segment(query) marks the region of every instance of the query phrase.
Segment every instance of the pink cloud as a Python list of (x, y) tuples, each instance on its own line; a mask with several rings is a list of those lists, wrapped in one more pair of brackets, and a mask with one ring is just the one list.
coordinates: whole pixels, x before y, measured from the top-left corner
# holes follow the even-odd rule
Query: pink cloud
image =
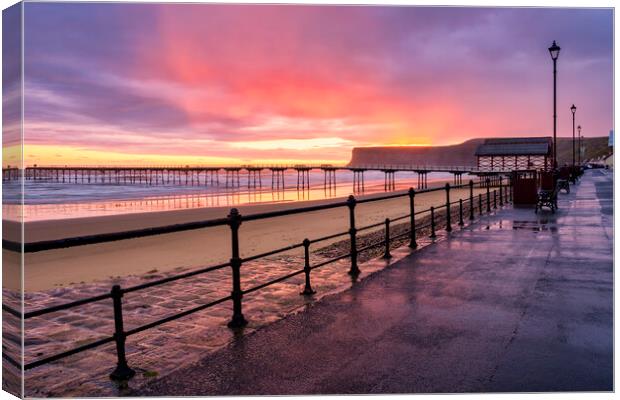
[[(392, 144), (447, 144), (483, 136), (548, 135), (551, 129), (550, 60), (545, 48), (550, 38), (557, 38), (564, 47), (559, 104), (560, 111), (576, 101), (589, 135), (606, 134), (611, 125), (611, 20), (604, 10), (567, 10), (557, 15), (562, 25), (549, 26), (549, 10), (367, 7), (226, 6), (200, 5), (82, 6), (29, 4), (32, 9), (26, 64), (27, 141), (40, 144), (67, 144), (88, 148), (154, 154), (206, 154), (220, 157), (269, 158), (308, 158), (324, 156), (347, 160), (353, 146)], [(338, 147), (309, 146), (300, 152), (277, 142), (329, 138), (308, 143), (340, 143)], [(568, 119), (560, 119), (560, 134), (567, 135)], [(576, 37), (575, 27), (585, 28)]]

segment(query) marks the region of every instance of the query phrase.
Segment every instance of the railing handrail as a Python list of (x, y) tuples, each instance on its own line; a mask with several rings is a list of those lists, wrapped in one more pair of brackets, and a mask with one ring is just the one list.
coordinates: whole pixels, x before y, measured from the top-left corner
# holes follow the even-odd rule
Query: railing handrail
[[(392, 194), (358, 201), (352, 195), (344, 202), (317, 206), (296, 208), (283, 213), (277, 212), (263, 213), (241, 216), (235, 208), (227, 218), (154, 228), (159, 230), (177, 228), (182, 225), (183, 230), (198, 229), (195, 224), (205, 227), (216, 226), (225, 224), (231, 226), (233, 255), (229, 262), (167, 277), (122, 289), (119, 285), (114, 285), (109, 293), (77, 300), (67, 303), (22, 313), (4, 304), (2, 306), (3, 310), (19, 318), (28, 319), (106, 299), (113, 299), (115, 331), (111, 336), (33, 361), (24, 365), (24, 369), (30, 369), (87, 350), (115, 341), (118, 358), (117, 366), (110, 376), (113, 379), (130, 379), (135, 373), (127, 364), (125, 353), (125, 339), (129, 336), (230, 300), (233, 302), (233, 318), (229, 324), (231, 328), (243, 326), (247, 323), (241, 312), (241, 299), (244, 295), (304, 273), (306, 278), (305, 290), (300, 294), (306, 295), (314, 293), (310, 285), (310, 271), (351, 256), (351, 267), (349, 274), (356, 276), (360, 271), (357, 265), (357, 253), (385, 244), (385, 258), (391, 257), (389, 250), (391, 240), (407, 236), (411, 239), (409, 247), (416, 249), (416, 235), (418, 230), (430, 227), (432, 240), (436, 237), (436, 229), (435, 210), (446, 209), (446, 231), (452, 231), (450, 219), (453, 205), (458, 202), (459, 225), (463, 226), (463, 199), (454, 202), (450, 202), (450, 190), (469, 187), (469, 197), (466, 201), (470, 204), (470, 221), (474, 219), (473, 212), (476, 202), (473, 194), (474, 183), (471, 179), (467, 184), (443, 186), (416, 191), (412, 187), (405, 193)], [(125, 331), (123, 325), (121, 297), (125, 294), (210, 272), (225, 267), (233, 267), (233, 290), (230, 295), (162, 318)], [(350, 225), (349, 231), (329, 235), (311, 240), (306, 239), (300, 244), (289, 245), (282, 248), (245, 258), (239, 257), (238, 229), (242, 221), (254, 220), (337, 207), (345, 206), (349, 207)], [(305, 265), (303, 269), (294, 271), (266, 282), (244, 290), (240, 286), (239, 268), (242, 263), (304, 246)], [(384, 200), (409, 196), (410, 213), (385, 220), (385, 239), (359, 248), (356, 244), (356, 235), (359, 231), (380, 227), (384, 223), (373, 223), (356, 229), (354, 209), (357, 203)], [(309, 246), (313, 243), (338, 237), (350, 234), (351, 247), (348, 253), (310, 265)], [(443, 190), (446, 192), (446, 202), (442, 205), (419, 211), (414, 210), (414, 198), (416, 194)], [(410, 217), (411, 223), (409, 231), (390, 237), (389, 223), (402, 220)], [(511, 190), (504, 191), (512, 184), (503, 185), (499, 177), (500, 206), (512, 199)], [(430, 222), (421, 226), (415, 225), (415, 215), (430, 212)], [(488, 177), (484, 186), (480, 183), (479, 188), (486, 187), (486, 211), (490, 213), (491, 207), (490, 185)], [(493, 209), (497, 208), (497, 190), (493, 189)], [(12, 364), (21, 367), (19, 363), (3, 353), (3, 357)], [(478, 196), (480, 216), (484, 213), (482, 206), (482, 193)], [(100, 235), (108, 241), (109, 236)]]
[[(23, 318), (28, 319), (90, 303), (108, 299), (112, 297), (110, 293), (105, 293), (100, 295), (79, 299), (71, 302), (39, 309), (24, 313)], [(225, 263), (214, 266), (208, 267), (194, 271), (160, 279), (131, 287), (127, 288), (121, 289), (122, 293), (127, 293), (140, 290), (196, 275), (225, 267), (230, 266), (230, 263)], [(243, 261), (253, 261), (259, 258), (296, 248), (302, 247), (302, 244), (294, 244), (262, 254), (248, 257), (243, 259)], [(310, 240), (310, 244), (333, 238), (349, 234), (349, 232), (341, 232)], [(15, 316), (22, 317), (20, 312), (2, 303), (2, 309)], [(384, 221), (357, 228), (357, 232), (382, 226)], [(408, 214), (391, 219), (394, 221), (408, 218), (411, 214)], [(416, 211), (415, 215), (429, 213), (430, 209)], [(446, 204), (435, 207), (430, 207), (436, 210), (440, 208), (445, 208)]]
[[(207, 220), (125, 231), (72, 237), (35, 242), (23, 243), (23, 253), (29, 253), (87, 245), (97, 244), (130, 239), (140, 238), (164, 234), (168, 234), (211, 227), (226, 225), (230, 222), (228, 218), (217, 218)], [(324, 204), (274, 211), (250, 214), (242, 216), (242, 221), (251, 221), (323, 210), (348, 206), (346, 200)], [(407, 192), (403, 192), (357, 200), (359, 204), (408, 196)], [(22, 243), (2, 239), (2, 249), (18, 252), (22, 252)], [(443, 186), (417, 190), (417, 194), (446, 190)], [(468, 184), (452, 186), (453, 189), (469, 186)]]

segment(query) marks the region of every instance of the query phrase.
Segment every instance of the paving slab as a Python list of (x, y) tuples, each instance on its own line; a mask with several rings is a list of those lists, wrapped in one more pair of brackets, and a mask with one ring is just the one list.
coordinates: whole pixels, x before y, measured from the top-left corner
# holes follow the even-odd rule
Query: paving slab
[(613, 173), (602, 170), (591, 170), (571, 190), (571, 194), (560, 194), (560, 210), (554, 214), (547, 211), (536, 213), (531, 209), (508, 208), (483, 218), (482, 222), (453, 232), (449, 237), (410, 255), (339, 294), (328, 296), (299, 312), (249, 334), (241, 334), (227, 347), (149, 384), (133, 395), (242, 395), (404, 393), (595, 391), (613, 391)]

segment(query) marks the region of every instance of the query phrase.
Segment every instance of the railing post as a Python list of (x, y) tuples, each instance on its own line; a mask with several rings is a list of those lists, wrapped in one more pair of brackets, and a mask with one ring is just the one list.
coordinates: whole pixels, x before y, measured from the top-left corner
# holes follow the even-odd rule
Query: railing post
[(434, 207), (431, 206), (430, 208), (431, 224), (431, 231), (430, 238), (432, 239), (436, 239), (435, 224)]
[(461, 199), (459, 199), (459, 221), (458, 225), (462, 227), (464, 226), (463, 215), (463, 200)]
[(347, 205), (349, 209), (350, 225), (349, 233), (350, 235), (350, 247), (351, 265), (350, 269), (348, 273), (353, 276), (357, 276), (360, 272), (357, 263), (357, 256), (356, 233), (357, 231), (355, 225), (355, 207), (357, 202), (354, 196), (350, 195), (347, 200)]
[(472, 222), (474, 219), (474, 184), (473, 180), (470, 180), (469, 182), (470, 198), (470, 213), (469, 218)]
[(408, 192), (410, 204), (410, 242), (409, 247), (414, 249), (417, 248), (416, 234), (415, 217), (415, 211), (414, 202), (415, 192), (413, 188), (410, 188)]
[(135, 371), (128, 366), (125, 351), (125, 346), (126, 336), (124, 331), (122, 311), (122, 300), (123, 294), (119, 285), (114, 285), (111, 291), (111, 295), (113, 302), (114, 324), (115, 326), (114, 339), (116, 343), (117, 359), (117, 365), (114, 371), (110, 375), (110, 379), (117, 381), (127, 380), (131, 378), (135, 375)]
[(386, 217), (385, 222), (385, 252), (383, 258), (385, 259), (389, 259), (392, 257), (390, 253), (390, 219)]
[(493, 209), (497, 209), (497, 191), (495, 188), (493, 191)]
[(481, 217), (483, 214), (483, 206), (482, 195), (480, 192), (478, 196), (479, 204), (479, 210)]
[(452, 231), (451, 220), (451, 214), (450, 193), (450, 184), (446, 183), (445, 187), (446, 195), (446, 229), (447, 233)]
[(501, 208), (504, 204), (504, 198), (503, 181), (502, 176), (499, 176), (499, 198), (500, 206)]
[(490, 180), (488, 177), (486, 180), (486, 190), (487, 200), (486, 198), (487, 204), (487, 211), (489, 214), (491, 210), (490, 195)]
[(237, 328), (245, 326), (247, 322), (242, 313), (242, 301), (243, 293), (241, 289), (240, 269), (242, 263), (239, 250), (239, 240), (238, 231), (242, 221), (242, 218), (237, 208), (232, 208), (228, 216), (228, 223), (231, 229), (231, 245), (232, 249), (230, 262), (232, 271), (232, 290), (231, 295), (233, 303), (233, 315), (231, 320), (228, 324), (228, 328)]
[(310, 277), (311, 268), (310, 265), (310, 251), (309, 253), (310, 240), (306, 238), (303, 242), (304, 250), (304, 265), (305, 281), (305, 285), (302, 295), (311, 295), (317, 293), (311, 288)]

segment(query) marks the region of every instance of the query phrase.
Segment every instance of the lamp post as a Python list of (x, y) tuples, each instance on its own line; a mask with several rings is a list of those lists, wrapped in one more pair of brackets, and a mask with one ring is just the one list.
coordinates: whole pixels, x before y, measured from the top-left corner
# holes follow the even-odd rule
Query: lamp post
[(548, 48), (550, 54), (553, 61), (553, 125), (553, 163), (554, 169), (557, 169), (557, 149), (556, 144), (557, 129), (556, 98), (556, 94), (557, 68), (556, 70), (558, 56), (561, 49), (554, 40), (552, 46)]
[(582, 166), (581, 165), (581, 159), (582, 147), (582, 143), (581, 139), (582, 139), (581, 132), (581, 128), (580, 124), (577, 128), (578, 132), (578, 146), (579, 150), (578, 155), (578, 165)]
[(576, 106), (573, 104), (570, 109), (572, 113), (572, 165), (574, 168), (575, 164), (575, 120)]

